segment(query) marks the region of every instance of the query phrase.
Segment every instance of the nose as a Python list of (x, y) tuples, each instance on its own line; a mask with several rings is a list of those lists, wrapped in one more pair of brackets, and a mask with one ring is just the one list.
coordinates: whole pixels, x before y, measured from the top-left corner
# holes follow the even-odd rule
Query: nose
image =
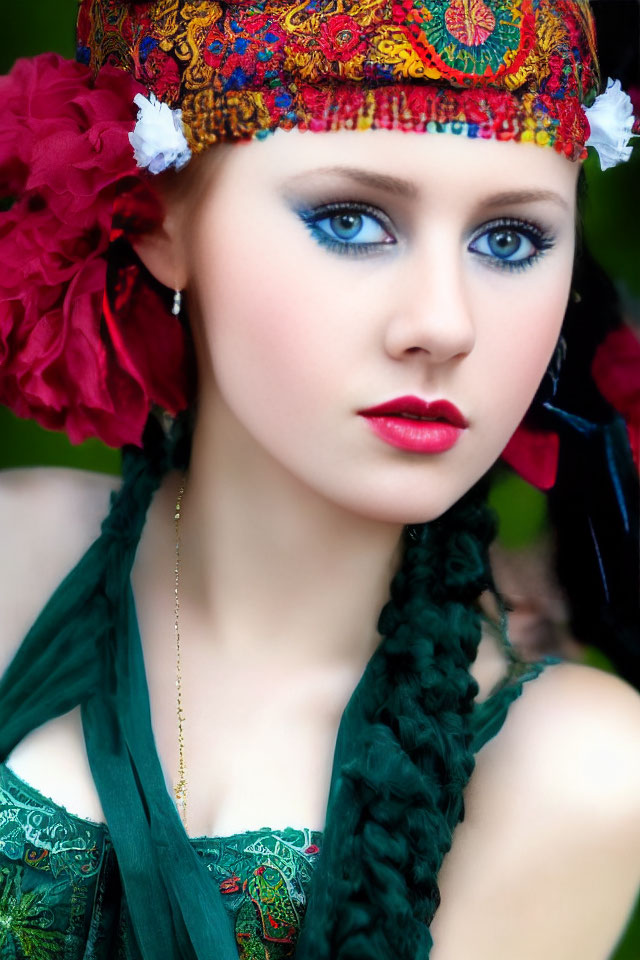
[(432, 362), (440, 364), (467, 355), (474, 347), (476, 335), (472, 308), (460, 258), (452, 251), (444, 257), (441, 249), (438, 254), (426, 255), (406, 263), (385, 331), (385, 349), (393, 359), (401, 359), (411, 354), (424, 353)]

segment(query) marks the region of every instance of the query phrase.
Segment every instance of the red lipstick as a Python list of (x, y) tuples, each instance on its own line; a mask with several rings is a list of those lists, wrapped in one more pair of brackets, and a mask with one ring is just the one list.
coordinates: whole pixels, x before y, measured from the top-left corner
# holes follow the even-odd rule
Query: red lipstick
[(448, 400), (425, 401), (413, 396), (406, 396), (394, 399), (378, 406), (359, 411), (359, 415), (365, 417), (376, 434), (384, 441), (395, 447), (413, 452), (428, 453), (441, 453), (453, 447), (468, 424), (461, 412)]

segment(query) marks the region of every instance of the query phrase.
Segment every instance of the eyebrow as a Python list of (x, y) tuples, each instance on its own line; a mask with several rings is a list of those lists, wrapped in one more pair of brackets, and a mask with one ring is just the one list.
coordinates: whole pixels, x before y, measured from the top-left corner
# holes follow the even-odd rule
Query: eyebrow
[[(384, 191), (391, 194), (415, 200), (419, 191), (414, 182), (357, 167), (343, 166), (338, 165), (314, 169), (291, 179), (298, 180), (313, 175), (323, 175), (340, 176), (360, 185)], [(537, 202), (554, 202), (566, 210), (570, 209), (566, 200), (559, 194), (553, 191), (544, 189), (522, 189), (502, 192), (485, 197), (480, 204), (487, 207), (505, 206)]]
[(535, 189), (536, 190), (507, 191), (492, 195), (484, 200), (484, 204), (488, 206), (495, 206), (550, 201), (556, 203), (566, 210), (570, 209), (566, 200), (559, 194), (551, 190)]
[(361, 185), (372, 188), (382, 190), (388, 193), (413, 198), (417, 196), (418, 190), (415, 184), (409, 181), (357, 167), (343, 166), (338, 165), (325, 167), (315, 168), (292, 178), (293, 181), (305, 179), (310, 175), (322, 175), (339, 176)]

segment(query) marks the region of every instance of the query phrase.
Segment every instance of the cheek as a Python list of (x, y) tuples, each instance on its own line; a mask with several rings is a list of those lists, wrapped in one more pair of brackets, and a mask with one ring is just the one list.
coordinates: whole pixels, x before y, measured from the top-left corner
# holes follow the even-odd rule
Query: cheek
[[(524, 396), (535, 391), (545, 371), (559, 335), (564, 311), (548, 309), (543, 320), (537, 310), (531, 323), (522, 323), (522, 332), (518, 341), (510, 340), (505, 351), (504, 360), (505, 373), (514, 392)], [(524, 321), (530, 318), (521, 317)]]
[[(268, 233), (255, 227), (256, 219), (254, 214), (244, 227), (236, 221), (223, 246), (210, 231), (209, 243), (200, 241), (199, 248), (209, 252), (195, 264), (199, 301), (206, 341), (206, 348), (217, 389), (238, 416), (251, 422), (256, 410), (268, 408), (279, 420), (293, 426), (296, 410), (326, 404), (326, 393), (340, 376), (346, 353), (343, 348), (346, 319), (352, 307), (337, 295), (337, 285), (319, 282), (314, 255), (310, 256), (308, 245), (292, 242), (292, 235), (298, 241), (298, 232), (288, 223), (279, 228), (277, 217), (267, 218), (272, 225)], [(265, 257), (265, 250), (279, 252)]]
[(513, 431), (528, 408), (547, 368), (560, 334), (568, 300), (571, 273), (570, 262), (566, 264), (562, 260), (553, 271), (548, 271), (520, 288), (517, 300), (502, 304), (498, 309), (497, 323), (492, 328), (491, 342), (486, 345), (493, 353), (493, 362), (486, 355), (484, 359), (494, 372), (495, 384), (487, 384), (493, 395), (493, 402), (500, 401), (502, 410), (500, 419), (504, 421), (508, 433)]

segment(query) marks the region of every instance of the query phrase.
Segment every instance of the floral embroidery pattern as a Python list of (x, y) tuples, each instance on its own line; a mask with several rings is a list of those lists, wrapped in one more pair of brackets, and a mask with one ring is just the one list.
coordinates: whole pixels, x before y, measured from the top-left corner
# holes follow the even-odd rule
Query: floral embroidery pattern
[(531, 2), (520, 0), (516, 3), (505, 0), (488, 4), (482, 0), (455, 0), (444, 4), (436, 0), (425, 0), (425, 2), (414, 2), (407, 14), (407, 31), (422, 59), (430, 65), (432, 77), (442, 76), (463, 82), (465, 78), (480, 78), (485, 82), (490, 79), (494, 80), (507, 74), (514, 75), (525, 61), (535, 40), (535, 19)]
[[(117, 871), (103, 872), (106, 829), (68, 814), (63, 808), (51, 803), (22, 781), (4, 765), (0, 763), (0, 956), (41, 960), (78, 960), (89, 955), (88, 946), (94, 939), (88, 934), (94, 915), (102, 913), (106, 919), (104, 882)], [(103, 953), (90, 953), (97, 960), (103, 960)], [(117, 907), (115, 903), (110, 907), (112, 916)]]
[[(0, 956), (34, 960), (79, 960), (87, 955), (102, 960), (138, 956), (131, 936), (116, 863), (106, 827), (76, 817), (48, 801), (0, 763)], [(286, 828), (279, 831), (264, 829), (221, 838), (202, 838), (191, 841), (219, 889), (234, 926), (240, 960), (285, 960), (294, 956), (298, 936), (304, 918), (313, 869), (320, 851), (321, 833), (303, 829)]]
[(100, 841), (104, 830), (98, 825), (92, 827), (86, 822), (68, 814), (62, 808), (44, 803), (44, 798), (25, 788), (17, 777), (13, 776), (6, 766), (0, 764), (0, 852), (12, 860), (21, 860), (36, 869), (47, 869), (56, 878), (65, 874), (72, 877), (90, 877), (98, 872), (100, 865)]
[(448, 32), (467, 47), (473, 47), (483, 45), (496, 29), (496, 16), (482, 0), (471, 0), (466, 4), (461, 0), (451, 3), (445, 14), (445, 24)]
[(233, 917), (240, 960), (283, 960), (294, 956), (297, 940), (306, 909), (307, 896), (314, 865), (317, 859), (321, 834), (313, 831), (288, 828), (281, 831), (262, 830), (208, 841), (195, 841), (199, 852), (207, 861), (208, 868), (217, 881), (226, 906)]
[(599, 88), (594, 26), (588, 0), (401, 0), (240, 0), (234, 3), (197, 3), (190, 0), (161, 0), (125, 5), (117, 0), (84, 0), (80, 8), (78, 58), (97, 72), (105, 62), (127, 69), (164, 103), (181, 107), (188, 141), (196, 152), (219, 140), (262, 135), (278, 127), (320, 130), (377, 127), (422, 131), (440, 128), (473, 136), (528, 140), (554, 147), (573, 159), (583, 156), (589, 130), (581, 105), (591, 103)]
[(23, 892), (20, 883), (22, 872), (18, 867), (1, 867), (0, 872), (0, 955), (9, 956), (9, 950), (19, 947), (23, 955), (31, 960), (52, 960), (63, 956), (64, 937), (59, 931), (52, 929), (53, 914), (44, 901), (44, 891)]

